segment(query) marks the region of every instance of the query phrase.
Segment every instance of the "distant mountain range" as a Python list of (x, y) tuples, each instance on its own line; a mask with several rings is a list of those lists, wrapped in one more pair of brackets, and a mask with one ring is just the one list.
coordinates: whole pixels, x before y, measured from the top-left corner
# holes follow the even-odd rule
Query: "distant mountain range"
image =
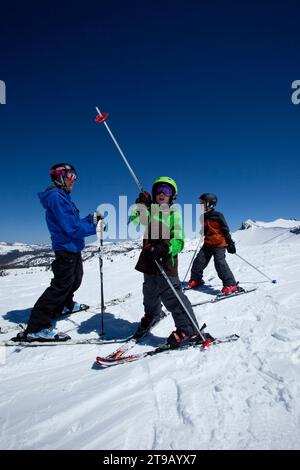
[[(32, 244), (14, 243), (0, 242), (0, 270), (36, 267), (43, 267), (50, 268), (51, 264), (54, 259), (54, 254), (51, 245), (40, 245)], [(106, 242), (103, 247), (103, 256), (109, 259), (114, 255), (120, 253), (126, 253), (141, 247), (141, 241), (136, 241)], [(99, 250), (98, 243), (96, 242), (89, 245), (82, 251), (82, 257), (84, 261), (98, 255)]]
[[(36, 267), (43, 267), (50, 269), (54, 256), (51, 245), (46, 245), (0, 242), (0, 270)], [(271, 240), (275, 239), (279, 242), (284, 234), (288, 235), (289, 232), (296, 234), (300, 234), (300, 221), (293, 219), (288, 220), (284, 219), (280, 219), (270, 222), (262, 222), (249, 219), (242, 223), (241, 228), (237, 231), (233, 233), (233, 237), (237, 243), (249, 244), (266, 243)], [(128, 240), (130, 241), (108, 242), (104, 242), (103, 251), (103, 256), (112, 260), (114, 255), (121, 253), (125, 254), (131, 251), (141, 249), (141, 240)], [(82, 256), (84, 261), (98, 255), (98, 243), (97, 241), (87, 246), (83, 251)], [(199, 240), (191, 240), (186, 242), (185, 248), (187, 251), (195, 249)]]

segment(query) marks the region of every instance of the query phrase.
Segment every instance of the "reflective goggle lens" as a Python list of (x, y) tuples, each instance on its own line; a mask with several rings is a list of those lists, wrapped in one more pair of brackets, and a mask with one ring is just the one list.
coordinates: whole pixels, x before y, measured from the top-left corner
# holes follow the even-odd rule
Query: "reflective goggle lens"
[(57, 176), (61, 175), (65, 177), (71, 181), (76, 181), (77, 179), (77, 175), (76, 173), (72, 171), (58, 170), (50, 170), (50, 174), (53, 175), (57, 175)]
[(155, 195), (157, 195), (161, 193), (162, 192), (165, 196), (170, 197), (173, 195), (173, 188), (170, 186), (166, 184), (159, 184), (155, 189)]
[(76, 173), (68, 171), (66, 174), (66, 176), (69, 180), (74, 181), (78, 180), (77, 179), (77, 177)]

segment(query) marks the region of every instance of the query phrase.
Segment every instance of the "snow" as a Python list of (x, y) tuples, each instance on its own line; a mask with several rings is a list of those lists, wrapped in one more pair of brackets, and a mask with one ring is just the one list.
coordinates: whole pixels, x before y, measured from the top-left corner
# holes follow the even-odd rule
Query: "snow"
[[(238, 342), (211, 347), (208, 351), (193, 350), (177, 351), (102, 370), (91, 369), (96, 355), (112, 352), (114, 345), (87, 345), (32, 348), (0, 348), (0, 370), (1, 384), (0, 399), (0, 449), (126, 449), (169, 450), (234, 449), (300, 449), (300, 443), (300, 235), (290, 234), (287, 228), (300, 225), (298, 221), (285, 221), (280, 219), (271, 223), (256, 222), (257, 226), (235, 232), (232, 237), (236, 240), (238, 253), (278, 283), (274, 285), (236, 256), (227, 254), (227, 259), (240, 284), (247, 288), (258, 286), (257, 291), (233, 299), (194, 308), (199, 322), (206, 322), (211, 335), (240, 334)], [(108, 307), (105, 316), (105, 329), (108, 335), (126, 336), (134, 330), (143, 312), (142, 297), (142, 276), (134, 268), (139, 252), (135, 241), (131, 252), (116, 252), (114, 244), (104, 260), (105, 297), (107, 301), (131, 292), (131, 296), (119, 305)], [(31, 306), (49, 283), (52, 272), (37, 268), (10, 270), (8, 276), (0, 278), (1, 315), (0, 326), (26, 321)], [(60, 330), (68, 331), (73, 338), (96, 337), (100, 324), (99, 260), (95, 257), (85, 262), (85, 276), (76, 298), (93, 306), (90, 310), (56, 323)], [(169, 315), (159, 323), (142, 345), (137, 345), (134, 350), (141, 352), (159, 344), (175, 328)], [(180, 274), (183, 279), (192, 256), (191, 248), (197, 246), (197, 239), (186, 243), (186, 250), (179, 258)], [(211, 262), (205, 273), (205, 280), (216, 290), (222, 286)], [(188, 292), (191, 301), (208, 299), (213, 294)], [(0, 341), (12, 337), (11, 333), (0, 335)]]
[(30, 244), (32, 245), (17, 242), (13, 243), (4, 242), (0, 242), (0, 255), (4, 255), (9, 253), (13, 251), (26, 252), (33, 251), (39, 248), (40, 250), (43, 246), (44, 248), (46, 247), (50, 248), (50, 246), (46, 245), (42, 245)]
[(254, 221), (250, 219), (246, 220), (245, 224), (246, 223), (259, 227), (264, 228), (283, 228), (290, 229), (300, 225), (300, 221), (298, 221), (295, 219), (290, 219), (288, 220), (280, 218), (270, 222)]
[(244, 230), (240, 230), (235, 233), (233, 237), (236, 242), (241, 243), (245, 245), (249, 245), (264, 244), (271, 242), (279, 243), (293, 239), (294, 235), (289, 231), (292, 229), (300, 226), (300, 222), (293, 219), (290, 220), (278, 219), (272, 222), (267, 222), (253, 221), (249, 219), (243, 223), (250, 228)]

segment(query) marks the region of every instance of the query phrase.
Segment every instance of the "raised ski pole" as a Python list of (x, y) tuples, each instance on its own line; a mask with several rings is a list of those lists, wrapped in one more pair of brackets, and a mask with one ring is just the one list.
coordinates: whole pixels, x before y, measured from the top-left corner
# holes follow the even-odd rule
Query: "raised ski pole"
[(251, 266), (251, 267), (257, 271), (262, 275), (268, 279), (268, 280), (274, 284), (278, 283), (277, 282), (277, 280), (273, 279), (273, 280), (261, 271), (256, 267), (249, 262), (245, 259), (236, 253), (234, 254), (241, 259), (246, 263)]
[(199, 334), (203, 342), (201, 346), (202, 350), (208, 347), (212, 344), (212, 340), (208, 339), (205, 339), (198, 325), (194, 320), (187, 309), (182, 300), (176, 291), (165, 271), (158, 261), (155, 258), (155, 262), (161, 273), (171, 289), (190, 320), (195, 328)]
[(103, 219), (100, 219), (97, 225), (97, 235), (99, 244), (98, 249), (99, 262), (100, 274), (100, 281), (101, 303), (101, 332), (98, 336), (104, 336), (104, 317), (105, 307), (104, 298), (103, 277), (103, 259), (102, 255), (103, 241), (103, 231), (105, 227), (105, 223), (104, 223)]
[(134, 172), (123, 152), (114, 136), (109, 127), (106, 121), (107, 117), (108, 118), (109, 114), (104, 112), (102, 114), (98, 107), (96, 107), (97, 112), (99, 116), (96, 116), (96, 122), (101, 123), (103, 123), (107, 130), (115, 145), (121, 156), (129, 171), (140, 191), (141, 192), (146, 193), (137, 177)]
[[(108, 113), (102, 113), (97, 106), (96, 108), (98, 115), (96, 118), (96, 122), (103, 123), (110, 135), (120, 154), (124, 161), (134, 180), (138, 187), (141, 192), (146, 193), (137, 177), (131, 167), (123, 152), (112, 133), (108, 125), (105, 121), (108, 117)], [(207, 347), (211, 344), (211, 340), (205, 338), (201, 332), (199, 327), (195, 321), (194, 321), (183, 302), (177, 293), (174, 287), (161, 265), (155, 260), (156, 263), (161, 273), (165, 279), (179, 302), (188, 316), (203, 341), (202, 347), (203, 349)]]

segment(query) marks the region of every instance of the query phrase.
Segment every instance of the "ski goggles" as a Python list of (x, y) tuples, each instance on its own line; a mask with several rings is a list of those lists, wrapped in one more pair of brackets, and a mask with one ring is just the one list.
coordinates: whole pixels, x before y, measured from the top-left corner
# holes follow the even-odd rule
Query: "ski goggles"
[(75, 182), (77, 179), (77, 175), (74, 171), (70, 170), (67, 171), (63, 170), (50, 170), (50, 173), (51, 175), (62, 176), (66, 178), (70, 181)]
[(160, 195), (158, 194), (163, 193), (165, 196), (170, 197), (173, 195), (174, 191), (172, 187), (170, 185), (162, 183), (162, 184), (157, 185), (154, 190), (155, 195)]

